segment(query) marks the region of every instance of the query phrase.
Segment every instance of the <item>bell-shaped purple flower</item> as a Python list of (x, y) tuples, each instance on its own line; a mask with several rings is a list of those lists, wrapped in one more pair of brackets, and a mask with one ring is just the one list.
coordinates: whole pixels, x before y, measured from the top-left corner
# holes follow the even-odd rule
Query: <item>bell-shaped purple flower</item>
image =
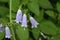
[(27, 27), (27, 17), (25, 13), (23, 16), (22, 25), (22, 27)]
[(16, 23), (22, 22), (22, 11), (18, 9), (16, 16)]
[(4, 29), (3, 25), (1, 23), (0, 25), (0, 31), (1, 33)]
[(6, 32), (5, 37), (6, 38), (11, 38), (11, 35), (9, 27), (6, 27), (5, 30), (5, 34)]
[(30, 21), (32, 25), (32, 28), (37, 27), (37, 26), (39, 23), (32, 17), (30, 17)]

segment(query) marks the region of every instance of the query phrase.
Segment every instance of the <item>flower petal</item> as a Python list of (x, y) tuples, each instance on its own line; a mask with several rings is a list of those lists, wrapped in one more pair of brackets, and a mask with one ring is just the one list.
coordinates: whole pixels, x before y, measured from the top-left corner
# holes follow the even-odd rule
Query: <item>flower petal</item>
[(10, 30), (7, 26), (5, 29), (6, 34), (5, 37), (7, 38), (11, 38), (11, 35)]
[(17, 11), (16, 19), (16, 23), (22, 22), (22, 11), (20, 10)]
[(25, 13), (23, 16), (22, 25), (22, 27), (27, 27), (27, 17)]
[(4, 29), (3, 25), (1, 23), (0, 25), (0, 31), (1, 33)]
[(30, 21), (32, 25), (32, 29), (34, 27), (38, 27), (37, 26), (39, 23), (32, 17), (30, 17)]

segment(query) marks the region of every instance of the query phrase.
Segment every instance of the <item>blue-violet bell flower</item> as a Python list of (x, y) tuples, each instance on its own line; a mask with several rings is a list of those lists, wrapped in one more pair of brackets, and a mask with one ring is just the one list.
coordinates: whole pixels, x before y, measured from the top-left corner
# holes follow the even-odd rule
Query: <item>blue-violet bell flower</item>
[(0, 24), (0, 32), (4, 31), (4, 28), (2, 24)]
[(30, 16), (30, 21), (32, 25), (32, 28), (37, 27), (38, 23), (39, 24), (34, 18)]
[(6, 27), (5, 30), (5, 34), (6, 32), (5, 37), (6, 38), (11, 38), (11, 35), (9, 27)]
[(22, 23), (22, 27), (27, 27), (27, 17), (25, 13), (23, 16)]
[(22, 12), (19, 8), (16, 15), (16, 21), (15, 19), (16, 23), (19, 23), (20, 22), (21, 24), (22, 20)]

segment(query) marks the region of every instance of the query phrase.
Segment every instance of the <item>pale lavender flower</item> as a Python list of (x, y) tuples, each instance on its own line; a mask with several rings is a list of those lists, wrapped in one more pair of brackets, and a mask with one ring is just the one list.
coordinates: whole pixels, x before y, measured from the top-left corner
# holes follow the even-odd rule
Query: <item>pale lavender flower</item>
[(37, 27), (37, 26), (39, 23), (32, 17), (30, 17), (30, 21), (32, 25), (32, 28)]
[(0, 25), (0, 31), (1, 33), (4, 29), (3, 25), (1, 23)]
[(11, 35), (9, 27), (6, 27), (5, 30), (5, 34), (6, 32), (5, 38), (11, 38)]
[(23, 16), (22, 25), (22, 27), (27, 27), (27, 17), (25, 13)]
[(16, 23), (22, 22), (22, 11), (18, 9), (16, 16)]

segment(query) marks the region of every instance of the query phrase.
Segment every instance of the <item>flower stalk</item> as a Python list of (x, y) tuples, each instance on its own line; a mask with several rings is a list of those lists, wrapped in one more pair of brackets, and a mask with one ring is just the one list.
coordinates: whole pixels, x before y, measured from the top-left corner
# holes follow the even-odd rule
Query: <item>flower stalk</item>
[(12, 23), (12, 19), (11, 12), (11, 8), (12, 0), (10, 0), (10, 23)]

